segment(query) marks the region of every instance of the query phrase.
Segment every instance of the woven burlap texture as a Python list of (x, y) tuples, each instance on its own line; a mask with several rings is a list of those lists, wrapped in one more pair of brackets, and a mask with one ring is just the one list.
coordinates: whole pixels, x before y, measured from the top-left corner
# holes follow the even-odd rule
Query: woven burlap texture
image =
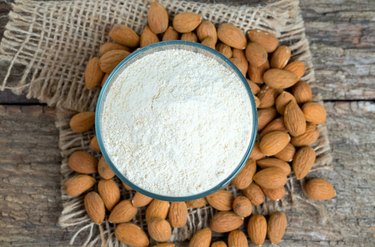
[[(94, 110), (99, 90), (88, 90), (84, 88), (83, 75), (85, 66), (90, 57), (96, 56), (100, 45), (108, 40), (108, 32), (115, 23), (127, 24), (139, 33), (147, 22), (146, 16), (149, 2), (145, 0), (118, 1), (114, 0), (58, 1), (24, 1), (16, 0), (0, 46), (0, 59), (10, 62), (0, 89), (10, 89), (17, 94), (24, 93), (50, 105), (58, 107), (56, 124), (60, 132), (59, 146), (63, 157), (61, 168), (62, 182), (74, 174), (67, 168), (66, 159), (74, 150), (89, 150), (88, 143), (94, 133), (74, 134), (68, 126), (69, 119), (75, 111)], [(204, 18), (215, 23), (231, 22), (245, 31), (256, 28), (272, 32), (285, 44), (292, 48), (293, 60), (305, 61), (306, 73), (303, 79), (310, 83), (314, 89), (320, 87), (315, 81), (309, 48), (297, 0), (284, 0), (261, 5), (232, 6), (182, 1), (162, 0), (161, 2), (172, 16), (179, 12), (190, 11), (201, 14)], [(63, 227), (74, 227), (78, 230), (72, 239), (72, 244), (78, 235), (83, 240), (82, 244), (86, 246), (95, 246), (100, 244), (110, 246), (120, 246), (113, 233), (114, 226), (106, 222), (99, 226), (93, 225), (83, 209), (83, 197), (73, 198), (67, 197), (62, 189), (63, 211), (58, 223)], [(268, 201), (262, 206), (255, 208), (255, 212), (266, 214), (278, 210), (286, 211), (301, 204), (308, 204), (314, 206), (323, 221), (329, 220), (324, 213), (324, 206), (307, 201), (301, 191), (301, 183), (291, 176), (287, 184), (288, 194), (282, 201), (274, 202)], [(183, 241), (189, 238), (193, 232), (208, 225), (214, 211), (210, 206), (201, 209), (189, 210), (188, 224), (183, 228), (173, 230), (172, 241)], [(323, 175), (331, 170), (331, 159), (326, 126), (320, 126), (321, 136), (314, 147), (318, 156), (311, 175)], [(9, 79), (16, 66), (24, 68), (21, 79), (12, 85)], [(145, 229), (144, 212), (140, 211), (133, 221)], [(122, 190), (123, 198), (131, 198), (132, 192)], [(293, 234), (293, 227), (289, 227), (285, 238), (291, 238)], [(322, 239), (329, 233), (317, 233)], [(304, 215), (298, 219), (303, 221)], [(236, 193), (235, 188), (230, 188)]]

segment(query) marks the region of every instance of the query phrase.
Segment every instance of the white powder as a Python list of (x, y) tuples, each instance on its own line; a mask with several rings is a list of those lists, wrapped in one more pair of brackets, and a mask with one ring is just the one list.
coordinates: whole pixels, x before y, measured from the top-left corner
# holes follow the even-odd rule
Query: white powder
[(184, 196), (193, 195), (211, 189), (230, 175), (239, 164), (248, 146), (252, 128), (252, 113), (249, 97), (244, 86), (237, 75), (215, 60), (204, 55), (181, 49), (170, 49), (147, 55), (132, 64), (122, 72), (110, 88), (104, 102), (101, 132), (105, 148), (111, 160), (128, 180), (143, 189), (160, 195), (175, 196)]

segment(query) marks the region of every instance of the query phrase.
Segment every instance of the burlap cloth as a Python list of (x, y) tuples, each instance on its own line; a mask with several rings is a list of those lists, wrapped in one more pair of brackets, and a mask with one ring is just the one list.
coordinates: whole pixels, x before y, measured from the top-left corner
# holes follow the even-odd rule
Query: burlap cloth
[[(115, 0), (53, 1), (34, 1), (16, 0), (9, 15), (10, 20), (6, 27), (0, 48), (0, 60), (9, 62), (9, 69), (5, 72), (5, 78), (0, 86), (0, 90), (9, 89), (18, 94), (24, 93), (57, 108), (56, 125), (60, 132), (59, 145), (63, 159), (61, 166), (62, 182), (72, 174), (66, 163), (68, 155), (76, 150), (88, 150), (88, 143), (94, 133), (75, 134), (69, 129), (68, 122), (72, 114), (76, 111), (94, 110), (99, 90), (90, 91), (84, 88), (83, 76), (85, 65), (89, 58), (96, 55), (101, 44), (108, 40), (107, 34), (114, 23), (124, 23), (140, 32), (146, 23), (147, 18), (148, 0), (119, 1)], [(306, 73), (303, 79), (311, 83), (315, 94), (319, 86), (315, 81), (309, 46), (305, 34), (304, 26), (297, 0), (283, 0), (260, 5), (232, 6), (219, 4), (197, 3), (183, 1), (161, 0), (171, 15), (184, 11), (191, 11), (199, 13), (205, 18), (215, 23), (230, 22), (239, 27), (244, 31), (255, 28), (267, 30), (275, 34), (285, 44), (291, 47), (294, 59), (305, 61)], [(104, 243), (109, 246), (120, 246), (113, 233), (114, 226), (106, 222), (99, 226), (93, 225), (83, 209), (83, 197), (73, 198), (67, 197), (62, 189), (63, 210), (58, 223), (63, 227), (70, 227), (76, 229), (76, 233), (72, 238), (72, 242), (79, 236), (79, 244), (94, 246)], [(281, 201), (275, 202), (267, 201), (264, 205), (257, 207), (254, 211), (264, 214), (277, 210), (289, 211), (304, 204), (303, 212), (293, 216), (293, 221), (288, 228), (285, 239), (293, 239), (293, 234), (317, 235), (319, 239), (325, 239), (331, 232), (303, 232), (292, 226), (294, 222), (303, 222), (306, 217), (317, 217), (322, 223), (331, 221), (325, 213), (324, 205), (306, 200), (301, 190), (301, 183), (291, 177), (287, 183), (288, 195)], [(208, 225), (214, 211), (210, 206), (200, 209), (190, 210), (188, 224), (183, 228), (173, 230), (172, 241), (183, 241), (189, 238), (194, 231)], [(321, 136), (314, 147), (318, 155), (317, 160), (309, 177), (327, 175), (331, 169), (331, 158), (326, 126), (320, 126)], [(15, 83), (9, 83), (16, 67), (23, 68), (23, 73)], [(140, 211), (133, 222), (145, 228), (144, 212)], [(123, 190), (123, 198), (130, 198), (133, 193)]]

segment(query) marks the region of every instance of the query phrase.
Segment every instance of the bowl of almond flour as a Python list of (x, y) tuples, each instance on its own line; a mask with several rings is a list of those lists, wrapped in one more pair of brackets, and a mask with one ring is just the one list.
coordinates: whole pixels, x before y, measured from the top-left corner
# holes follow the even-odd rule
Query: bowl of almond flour
[(243, 167), (251, 151), (256, 137), (257, 123), (257, 114), (254, 99), (246, 80), (235, 66), (226, 58), (216, 51), (200, 44), (183, 41), (167, 41), (150, 45), (136, 51), (124, 59), (114, 70), (108, 78), (100, 93), (96, 111), (96, 131), (99, 144), (105, 159), (117, 176), (125, 183), (137, 191), (157, 199), (172, 201), (180, 201), (191, 200), (205, 196), (227, 185)]

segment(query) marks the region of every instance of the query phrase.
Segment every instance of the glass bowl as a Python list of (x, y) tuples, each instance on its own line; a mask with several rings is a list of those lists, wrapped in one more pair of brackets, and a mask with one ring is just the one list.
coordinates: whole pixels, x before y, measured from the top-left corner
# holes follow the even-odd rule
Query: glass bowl
[[(120, 180), (135, 190), (145, 195), (156, 199), (168, 201), (188, 201), (204, 197), (224, 187), (238, 174), (246, 163), (255, 142), (257, 131), (257, 112), (253, 95), (246, 79), (234, 64), (222, 54), (215, 50), (198, 43), (178, 40), (171, 41), (158, 42), (137, 50), (129, 55), (122, 61), (121, 61), (111, 73), (102, 88), (98, 99), (95, 116), (95, 127), (98, 143), (103, 156), (106, 161)], [(168, 49), (182, 49), (198, 53), (208, 56), (214, 59), (236, 74), (246, 88), (253, 114), (252, 123), (252, 130), (248, 145), (241, 161), (228, 177), (210, 189), (193, 195), (183, 196), (170, 196), (157, 194), (143, 189), (126, 178), (117, 168), (106, 151), (102, 138), (101, 131), (101, 120), (104, 100), (111, 85), (116, 79), (119, 74), (127, 68), (130, 64), (139, 59), (154, 52), (165, 50)]]

